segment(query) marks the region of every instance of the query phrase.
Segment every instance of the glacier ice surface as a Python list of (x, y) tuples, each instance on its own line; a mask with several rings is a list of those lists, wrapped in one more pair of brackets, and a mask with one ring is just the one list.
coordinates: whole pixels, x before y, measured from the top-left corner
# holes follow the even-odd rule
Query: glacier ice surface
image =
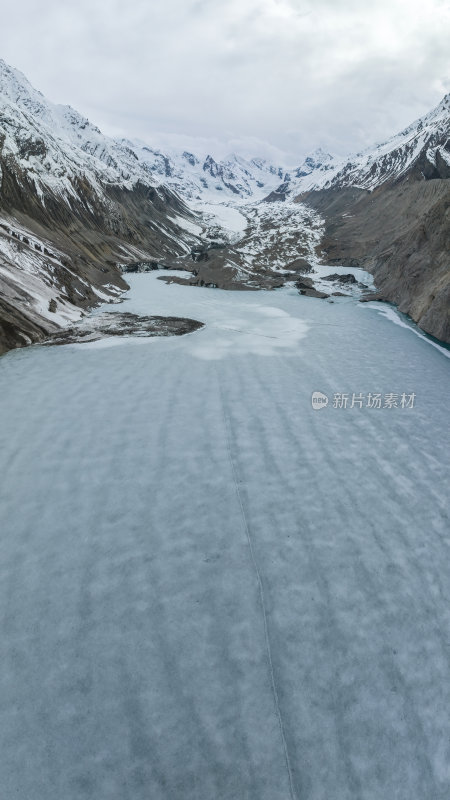
[[(51, 348), (35, 346), (8, 354), (0, 360), (0, 427), (1, 491), (0, 784), (2, 797), (23, 800), (320, 800), (441, 799), (450, 795), (449, 535), (446, 472), (448, 461), (448, 354), (371, 307), (358, 306), (351, 297), (333, 304), (300, 296), (293, 290), (239, 293), (164, 284), (153, 274), (130, 276), (131, 289), (121, 310), (145, 314), (188, 316), (206, 322), (205, 328), (188, 336), (163, 339), (135, 339)], [(333, 393), (416, 393), (414, 408), (333, 408)], [(310, 405), (313, 390), (329, 395), (329, 405), (317, 412)]]

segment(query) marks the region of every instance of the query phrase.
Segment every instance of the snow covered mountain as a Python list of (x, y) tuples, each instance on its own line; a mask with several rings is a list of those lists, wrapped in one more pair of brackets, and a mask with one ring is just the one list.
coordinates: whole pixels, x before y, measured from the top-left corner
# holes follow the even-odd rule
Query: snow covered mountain
[(113, 298), (125, 285), (117, 264), (133, 260), (152, 259), (189, 253), (201, 230), (196, 215), (177, 194), (153, 175), (150, 165), (125, 143), (111, 139), (70, 107), (56, 105), (46, 100), (20, 72), (0, 61), (0, 349), (33, 341), (102, 299)]
[(288, 172), (288, 179), (299, 178), (303, 178), (318, 170), (327, 171), (333, 168), (334, 164), (334, 157), (330, 154), (326, 152), (321, 148), (319, 148), (304, 159), (303, 163), (293, 171)]
[(322, 167), (292, 182), (290, 197), (306, 202), (317, 210), (325, 220), (322, 244), (324, 256), (332, 265), (362, 266), (373, 275), (379, 299), (395, 303), (400, 310), (410, 315), (422, 329), (443, 341), (450, 342), (450, 227), (448, 214), (450, 205), (450, 97), (448, 93), (436, 108), (387, 141), (341, 163)]
[(46, 193), (54, 193), (65, 199), (71, 197), (78, 199), (77, 184), (84, 177), (98, 196), (102, 196), (105, 186), (119, 184), (124, 188), (131, 188), (138, 180), (149, 186), (155, 183), (147, 166), (140, 162), (132, 150), (103, 135), (100, 130), (69, 106), (55, 105), (46, 100), (43, 95), (32, 87), (26, 77), (0, 59), (0, 94), (1, 150), (3, 160), (17, 171), (23, 171), (42, 199)]
[[(234, 154), (223, 160), (182, 150), (164, 153), (138, 141), (110, 138), (73, 108), (51, 103), (18, 71), (0, 60), (0, 349), (34, 341), (103, 299), (114, 298), (125, 285), (120, 271), (132, 262), (173, 264), (175, 259), (186, 258), (184, 268), (191, 266), (190, 250), (212, 239), (227, 240), (226, 227), (237, 218), (239, 233), (246, 228), (246, 218), (228, 205), (259, 201), (289, 176), (284, 169), (257, 158), (248, 160)], [(247, 242), (244, 252), (223, 259), (223, 270), (228, 269), (225, 282), (240, 280), (241, 269), (256, 258), (247, 254)], [(289, 247), (278, 251), (278, 260), (282, 265), (298, 253), (289, 242)], [(263, 285), (274, 285), (272, 276), (264, 274)], [(291, 219), (310, 218), (298, 209)], [(260, 246), (266, 249), (266, 232)]]
[(247, 160), (234, 153), (222, 160), (216, 160), (210, 153), (203, 156), (184, 150), (171, 150), (164, 152), (154, 149), (138, 141), (121, 140), (122, 146), (133, 150), (155, 179), (170, 187), (191, 201), (204, 200), (215, 203), (233, 199), (263, 198), (268, 191), (276, 187), (279, 183), (287, 178), (287, 172), (285, 168), (271, 164), (263, 159), (255, 158)]
[(156, 186), (162, 183), (193, 199), (207, 195), (217, 198), (261, 196), (285, 178), (284, 167), (272, 165), (262, 159), (246, 160), (234, 154), (219, 162), (210, 154), (202, 158), (190, 152), (173, 150), (166, 153), (153, 149), (142, 142), (108, 137), (70, 106), (55, 105), (44, 98), (19, 71), (0, 60), (0, 120), (2, 131), (0, 143), (3, 156), (25, 173), (42, 198), (47, 191), (65, 198), (78, 198), (78, 184), (81, 177), (88, 182), (99, 197), (103, 196), (105, 187), (119, 185), (130, 190), (139, 182), (147, 186)]
[(302, 167), (289, 173), (290, 183), (288, 189), (291, 195), (300, 194), (307, 191), (333, 188), (354, 187), (373, 190), (387, 181), (394, 181), (412, 171), (417, 179), (450, 178), (450, 94), (447, 94), (435, 109), (383, 143), (369, 148), (362, 152), (343, 160), (335, 160), (330, 156), (320, 159), (316, 163), (306, 158), (306, 168)]
[[(404, 288), (389, 284), (385, 299), (392, 299), (440, 339), (449, 336), (441, 307), (448, 283), (445, 251), (446, 207), (450, 173), (450, 95), (446, 96), (436, 109), (384, 143), (340, 162), (319, 148), (293, 169), (258, 158), (245, 159), (235, 153), (220, 161), (211, 154), (169, 148), (164, 152), (137, 140), (109, 138), (73, 108), (50, 103), (20, 72), (0, 60), (0, 350), (37, 340), (108, 297), (113, 301), (125, 286), (121, 272), (138, 267), (179, 267), (191, 274), (187, 282), (230, 288), (272, 288), (318, 267), (324, 239), (332, 262), (376, 270), (380, 257), (371, 239), (362, 248), (376, 216), (363, 198), (398, 183), (399, 177), (413, 184), (435, 183), (434, 191), (417, 191), (409, 206), (404, 199), (389, 197), (393, 207), (387, 220), (383, 216), (384, 198), (378, 199), (380, 210), (373, 241), (383, 241), (383, 257), (389, 252), (389, 276), (402, 267), (395, 254), (408, 250), (412, 235), (427, 242), (427, 260), (415, 264), (405, 300)], [(391, 222), (402, 207), (404, 232), (401, 244)], [(353, 219), (354, 231), (345, 232), (345, 248), (336, 234), (345, 219)], [(348, 204), (349, 191), (358, 202), (357, 214)], [(439, 265), (440, 272), (431, 279), (429, 263)], [(417, 275), (421, 276), (420, 303), (417, 307)], [(289, 201), (275, 206), (262, 200)], [(425, 213), (431, 217), (428, 225), (421, 220)], [(430, 323), (429, 304), (436, 310)], [(414, 231), (406, 222), (414, 219)]]

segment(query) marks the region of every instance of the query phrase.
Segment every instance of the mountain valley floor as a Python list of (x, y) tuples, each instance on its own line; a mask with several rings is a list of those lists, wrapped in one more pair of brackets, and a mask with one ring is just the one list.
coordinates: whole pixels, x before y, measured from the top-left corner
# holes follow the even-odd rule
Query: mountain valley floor
[[(35, 346), (9, 352), (0, 359), (2, 581), (0, 768), (3, 796), (20, 800), (244, 800), (381, 800), (447, 800), (450, 790), (450, 610), (450, 580), (448, 522), (448, 350), (426, 337), (390, 306), (339, 297), (333, 302), (300, 296), (295, 288), (241, 293), (164, 283), (154, 274), (132, 275), (120, 312), (198, 319), (205, 327), (180, 337), (117, 337), (57, 347)], [(328, 395), (328, 405), (316, 411), (310, 402), (314, 391)], [(117, 313), (117, 306), (103, 306), (98, 314)], [(368, 400), (379, 394), (381, 407)]]

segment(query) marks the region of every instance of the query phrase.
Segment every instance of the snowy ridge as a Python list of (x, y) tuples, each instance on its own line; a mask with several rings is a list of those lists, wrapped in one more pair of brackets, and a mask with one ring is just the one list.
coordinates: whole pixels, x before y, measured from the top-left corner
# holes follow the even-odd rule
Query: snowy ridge
[(276, 187), (285, 176), (283, 167), (272, 165), (262, 159), (247, 160), (233, 154), (224, 160), (216, 161), (211, 154), (202, 158), (190, 152), (173, 150), (169, 153), (164, 153), (141, 142), (107, 137), (97, 127), (71, 107), (53, 104), (31, 85), (24, 75), (0, 59), (0, 122), (3, 135), (0, 139), (0, 154), (33, 182), (41, 199), (49, 191), (62, 198), (77, 197), (76, 182), (81, 176), (87, 180), (96, 194), (101, 197), (106, 185), (118, 185), (129, 190), (139, 182), (151, 187), (163, 183), (192, 201), (206, 196), (210, 199), (263, 196), (271, 189)]
[[(437, 108), (386, 142), (341, 162), (319, 148), (293, 169), (258, 158), (247, 159), (233, 153), (220, 161), (209, 153), (172, 148), (163, 151), (138, 140), (110, 138), (71, 107), (50, 102), (18, 71), (0, 60), (0, 211), (5, 223), (0, 230), (0, 261), (8, 328), (23, 331), (22, 318), (32, 319), (34, 342), (46, 328), (65, 324), (80, 313), (79, 306), (86, 309), (126, 287), (119, 269), (129, 272), (142, 261), (146, 267), (166, 269), (176, 267), (191, 275), (185, 282), (224, 288), (276, 288), (309, 272), (321, 278), (320, 264), (324, 222), (319, 213), (294, 200), (309, 190), (354, 186), (370, 191), (388, 181), (411, 174), (414, 180), (450, 177), (450, 95), (446, 96)], [(6, 336), (0, 316), (0, 340)], [(66, 269), (69, 263), (73, 267), (68, 281)], [(40, 247), (38, 238), (48, 238)]]
[(163, 152), (137, 140), (111, 138), (103, 135), (99, 129), (71, 107), (51, 103), (17, 70), (0, 60), (0, 155), (19, 169), (32, 181), (41, 197), (48, 191), (64, 198), (77, 196), (76, 184), (80, 177), (87, 181), (98, 196), (103, 196), (105, 186), (116, 185), (129, 189), (139, 183), (149, 186), (165, 185), (192, 203), (204, 200), (215, 203), (231, 200), (260, 200), (281, 186), (284, 193), (295, 194), (314, 189), (349, 186), (373, 189), (385, 181), (400, 177), (424, 155), (424, 177), (431, 177), (432, 170), (450, 170), (450, 94), (446, 96), (434, 110), (385, 142), (347, 159), (337, 160), (319, 148), (294, 169), (272, 164), (261, 158), (245, 159), (235, 154), (218, 161), (210, 153), (203, 156), (186, 150), (169, 149)]
[(102, 195), (104, 186), (110, 184), (130, 188), (139, 181), (147, 185), (155, 184), (150, 170), (129, 147), (103, 135), (100, 130), (69, 106), (56, 105), (46, 100), (42, 94), (33, 88), (23, 74), (0, 61), (0, 120), (2, 132), (0, 153), (7, 163), (24, 174), (28, 180), (33, 182), (39, 195), (43, 198), (48, 191), (65, 199), (78, 196), (75, 185), (78, 179), (85, 178), (96, 195)]
[(317, 148), (314, 152), (307, 156), (301, 165), (294, 170), (292, 176), (292, 171), (288, 173), (288, 179), (305, 177), (320, 169), (326, 171), (333, 168), (334, 164), (334, 157), (330, 154), (326, 152), (321, 148)]
[(290, 192), (298, 194), (305, 191), (350, 186), (372, 190), (389, 180), (398, 179), (416, 165), (424, 178), (439, 177), (450, 177), (450, 137), (450, 94), (447, 94), (435, 109), (383, 143), (372, 147), (345, 160), (333, 162), (329, 159), (322, 164), (308, 171), (301, 168), (290, 173), (291, 179)]
[[(75, 274), (68, 265), (64, 255), (48, 242), (40, 239), (13, 221), (0, 219), (0, 292), (5, 301), (12, 304), (25, 315), (40, 323), (43, 319), (53, 327), (63, 326), (79, 318), (82, 314), (82, 310), (71, 302), (64, 281), (64, 275), (72, 281), (76, 279), (79, 288), (73, 289), (83, 298), (83, 283), (86, 288), (88, 283)], [(25, 344), (32, 342), (23, 334)], [(101, 299), (109, 299), (106, 293)], [(58, 293), (58, 304), (54, 299)]]
[(275, 166), (263, 159), (256, 158), (247, 160), (233, 153), (223, 160), (216, 160), (210, 153), (203, 156), (184, 150), (170, 150), (164, 153), (159, 150), (153, 149), (142, 142), (122, 139), (121, 144), (125, 147), (132, 148), (140, 160), (150, 171), (156, 180), (164, 183), (190, 201), (204, 199), (215, 202), (231, 199), (263, 198), (270, 190), (275, 188), (286, 175), (286, 170), (280, 166)]

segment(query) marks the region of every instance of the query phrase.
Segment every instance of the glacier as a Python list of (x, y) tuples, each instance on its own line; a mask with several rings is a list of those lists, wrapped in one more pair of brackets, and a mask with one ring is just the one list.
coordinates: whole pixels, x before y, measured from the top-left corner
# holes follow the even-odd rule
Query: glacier
[[(295, 289), (239, 293), (167, 284), (153, 274), (129, 276), (131, 288), (118, 308), (138, 314), (188, 315), (206, 323), (203, 329), (183, 337), (114, 339), (59, 347), (34, 346), (10, 352), (0, 360), (1, 560), (0, 780), (3, 797), (24, 800), (315, 800), (448, 799), (450, 787), (450, 587), (448, 505), (448, 350), (420, 334), (395, 310), (377, 303), (358, 305), (351, 296), (330, 302), (299, 296)], [(335, 408), (332, 399), (336, 393), (415, 393), (413, 408)], [(331, 401), (317, 412), (310, 403), (313, 391), (325, 393)], [(117, 307), (105, 306), (98, 313), (115, 313)]]

